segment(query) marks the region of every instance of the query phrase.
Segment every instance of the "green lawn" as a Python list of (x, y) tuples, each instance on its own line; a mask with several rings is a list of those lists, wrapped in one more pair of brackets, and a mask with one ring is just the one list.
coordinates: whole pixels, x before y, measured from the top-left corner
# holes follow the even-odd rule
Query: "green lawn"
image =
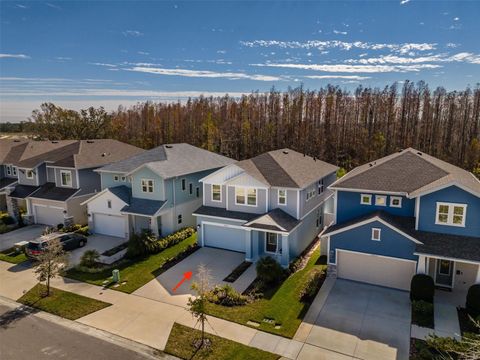
[[(163, 266), (167, 260), (172, 258), (184, 251), (190, 246), (196, 243), (196, 233), (179, 243), (156, 254), (141, 259), (129, 260), (118, 266), (121, 282), (126, 282), (126, 284), (116, 287), (112, 287), (112, 289), (121, 291), (127, 293), (131, 293), (161, 274)], [(67, 271), (66, 276), (70, 278), (101, 286), (105, 285), (105, 281), (111, 282), (112, 269), (95, 273), (87, 273), (79, 271), (73, 268)]]
[(193, 340), (200, 337), (200, 331), (184, 326), (175, 323), (170, 334), (168, 341), (165, 348), (165, 352), (183, 359), (230, 360), (246, 360), (255, 359), (270, 360), (279, 359), (278, 355), (267, 352), (212, 335), (208, 334), (205, 336), (212, 341), (210, 349), (203, 349), (197, 352), (192, 345)]
[(23, 304), (60, 316), (71, 320), (75, 320), (82, 317), (112, 305), (108, 303), (69, 292), (61, 290), (55, 288), (51, 288), (49, 297), (43, 297), (46, 291), (46, 285), (37, 284), (20, 298), (17, 301)]
[(8, 262), (14, 264), (18, 264), (28, 260), (24, 252), (21, 252), (17, 253), (14, 248), (11, 248), (0, 252), (0, 260)]
[[(299, 301), (299, 295), (302, 288), (311, 273), (316, 269), (323, 269), (327, 266), (319, 263), (320, 250), (316, 248), (305, 268), (292, 275), (287, 279), (278, 287), (270, 289), (264, 293), (265, 297), (243, 306), (231, 307), (227, 307), (210, 303), (207, 306), (207, 312), (211, 315), (231, 321), (246, 325), (248, 321), (254, 321), (261, 324), (258, 329), (291, 338), (293, 337), (301, 322), (309, 306)], [(263, 321), (265, 319), (272, 319), (274, 324)], [(281, 325), (280, 329), (275, 329), (275, 324)]]

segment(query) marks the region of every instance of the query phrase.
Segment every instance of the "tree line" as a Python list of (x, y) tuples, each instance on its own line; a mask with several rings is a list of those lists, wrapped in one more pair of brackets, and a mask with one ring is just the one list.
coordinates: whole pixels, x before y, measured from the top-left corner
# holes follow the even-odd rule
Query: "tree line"
[(128, 107), (121, 106), (115, 111), (108, 113), (102, 108), (90, 108), (79, 112), (60, 108), (50, 103), (43, 104), (40, 109), (34, 111), (28, 123), (31, 130), (37, 137), (52, 139), (97, 138), (111, 137), (147, 149), (166, 143), (185, 142), (240, 160), (271, 150), (286, 147), (327, 161), (349, 170), (359, 165), (407, 147), (412, 147), (462, 167), (480, 176), (480, 85), (460, 91), (448, 91), (441, 87), (432, 90), (423, 82), (414, 83), (406, 80), (401, 87), (397, 82), (382, 89), (359, 86), (353, 91), (348, 91), (332, 85), (313, 91), (300, 87), (281, 92), (274, 89), (266, 93), (254, 92), (236, 99), (227, 95), (221, 97), (201, 97), (189, 99), (185, 102), (144, 102)]

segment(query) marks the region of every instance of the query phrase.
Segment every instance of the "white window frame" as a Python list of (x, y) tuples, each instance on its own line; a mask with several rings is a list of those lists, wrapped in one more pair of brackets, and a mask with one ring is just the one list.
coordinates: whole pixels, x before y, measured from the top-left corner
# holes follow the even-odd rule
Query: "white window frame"
[[(399, 208), (403, 207), (402, 206), (402, 197), (394, 196), (390, 196), (390, 207)], [(398, 205), (394, 205), (393, 202), (395, 200), (399, 200), (399, 204)]]
[[(30, 180), (34, 179), (34, 177), (33, 170), (26, 169), (25, 172), (25, 177), (26, 179), (30, 179)], [(31, 174), (31, 176), (28, 175)]]
[[(361, 194), (360, 204), (363, 205), (372, 205), (372, 195), (370, 194)], [(364, 202), (364, 197), (366, 197), (370, 200), (368, 202)]]
[(318, 196), (322, 194), (323, 193), (325, 188), (324, 184), (324, 180), (323, 178), (318, 181), (318, 190), (317, 194)]
[[(235, 204), (238, 205), (244, 206), (257, 207), (258, 203), (258, 192), (257, 188), (245, 187), (235, 187)], [(251, 191), (252, 189), (255, 193), (255, 204), (248, 204), (248, 192)], [(239, 203), (237, 200), (237, 190), (243, 190), (244, 192), (244, 199), (245, 203)]]
[[(371, 240), (376, 241), (381, 241), (381, 228), (372, 228), (371, 231)], [(378, 236), (375, 236), (375, 235), (378, 231)]]
[[(61, 186), (66, 187), (72, 187), (73, 185), (73, 179), (72, 172), (69, 170), (60, 170), (60, 182)], [(70, 177), (70, 182), (66, 184), (63, 183), (63, 174), (68, 174)]]
[(113, 178), (114, 181), (117, 182), (121, 179), (120, 178), (119, 175), (114, 175)]
[[(280, 244), (281, 238), (278, 234), (266, 232), (265, 234), (264, 251), (266, 254), (270, 254), (277, 255), (282, 254), (282, 248), (281, 250), (280, 248)], [(267, 248), (267, 244), (269, 240), (269, 236), (270, 234), (275, 236), (276, 241), (275, 252), (268, 251)]]
[[(383, 195), (375, 195), (375, 206), (385, 206), (386, 208), (387, 204), (387, 196)], [(384, 204), (379, 204), (378, 201), (379, 199), (383, 199), (384, 200)]]
[(182, 191), (186, 191), (186, 179), (184, 178), (182, 179), (181, 180), (181, 187)]
[(312, 198), (315, 197), (316, 193), (316, 189), (314, 186), (312, 190), (312, 188), (308, 189), (307, 188), (306, 201), (308, 201)]
[(121, 176), (121, 180), (122, 182), (126, 182), (127, 178), (126, 176)]
[(12, 165), (12, 174), (13, 176), (17, 176), (18, 173), (17, 168), (17, 167)]
[[(154, 179), (141, 178), (141, 189), (142, 193), (153, 193), (154, 191)], [(152, 190), (150, 192), (149, 190), (150, 186)], [(146, 187), (146, 191), (144, 191), (144, 187)], [(148, 183), (151, 182), (151, 185)]]
[[(465, 223), (467, 214), (467, 204), (452, 203), (442, 202), (437, 202), (436, 204), (435, 223), (437, 225), (452, 226), (461, 227), (465, 227)], [(462, 223), (460, 224), (455, 224), (453, 221), (454, 216), (458, 216), (460, 215), (455, 215), (454, 212), (455, 207), (459, 207), (463, 208)], [(439, 219), (439, 212), (440, 206), (447, 206), (448, 208), (447, 218), (447, 222), (440, 222)]]
[[(222, 202), (222, 186), (218, 184), (212, 184), (211, 187), (211, 201), (214, 202)], [(219, 194), (220, 196), (218, 200), (214, 199), (214, 187), (215, 187), (218, 186), (219, 190)]]
[[(287, 190), (285, 189), (278, 189), (277, 194), (277, 204), (281, 206), (286, 206), (287, 204)], [(284, 199), (284, 203), (281, 203), (280, 199), (282, 198)], [(284, 196), (281, 196), (280, 193), (282, 191), (284, 192)]]
[(11, 165), (5, 165), (6, 169), (6, 174), (10, 176), (11, 174), (12, 176), (12, 169)]

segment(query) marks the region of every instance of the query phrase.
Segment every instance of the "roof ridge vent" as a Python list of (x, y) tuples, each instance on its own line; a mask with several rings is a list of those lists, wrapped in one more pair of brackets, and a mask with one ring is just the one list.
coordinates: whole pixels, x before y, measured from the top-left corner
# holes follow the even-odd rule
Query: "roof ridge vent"
[(165, 145), (165, 147), (169, 149), (173, 148), (173, 145)]
[(86, 140), (86, 143), (90, 144), (96, 142), (93, 140)]
[(14, 139), (13, 142), (20, 142), (20, 140), (18, 139)]
[(283, 152), (282, 150), (283, 154), (287, 155), (288, 154), (289, 154), (288, 150), (283, 150)]
[(54, 140), (50, 142), (53, 144), (57, 144), (60, 142), (56, 140)]
[(108, 154), (104, 152), (104, 153), (101, 154), (102, 157), (106, 157)]
[(418, 151), (417, 154), (418, 155), (422, 156), (423, 154), (423, 153)]

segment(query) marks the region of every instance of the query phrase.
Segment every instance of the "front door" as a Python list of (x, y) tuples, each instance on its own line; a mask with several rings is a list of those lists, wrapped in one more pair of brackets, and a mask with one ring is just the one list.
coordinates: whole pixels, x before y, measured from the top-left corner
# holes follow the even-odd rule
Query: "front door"
[(436, 285), (448, 287), (452, 287), (453, 274), (454, 266), (454, 262), (449, 260), (437, 259), (436, 268), (436, 272), (435, 281)]

